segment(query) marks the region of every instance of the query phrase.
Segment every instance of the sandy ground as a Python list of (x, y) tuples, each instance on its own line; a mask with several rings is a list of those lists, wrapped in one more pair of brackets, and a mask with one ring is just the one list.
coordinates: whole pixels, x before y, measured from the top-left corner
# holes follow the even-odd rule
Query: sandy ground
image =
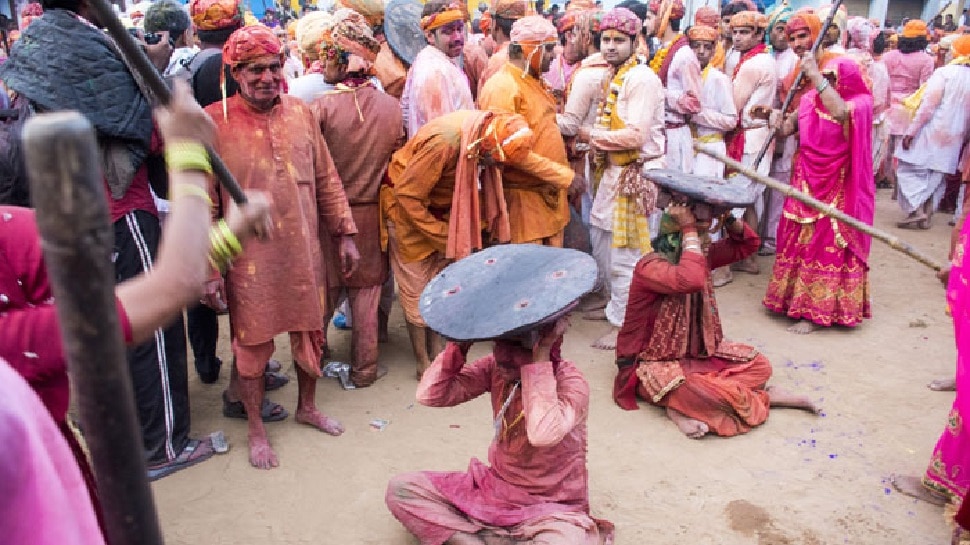
[[(688, 440), (657, 408), (623, 411), (612, 402), (611, 387), (615, 369), (611, 354), (588, 348), (603, 324), (574, 319), (563, 352), (585, 372), (592, 392), (589, 426), (590, 499), (594, 515), (615, 522), (617, 544), (817, 545), (822, 544), (946, 544), (949, 535), (940, 510), (896, 493), (887, 482), (889, 474), (923, 472), (952, 401), (952, 394), (931, 392), (924, 384), (952, 372), (955, 359), (951, 325), (944, 312), (944, 291), (929, 269), (875, 241), (870, 263), (874, 319), (854, 330), (835, 329), (800, 337), (785, 332), (790, 320), (768, 314), (760, 304), (769, 275), (743, 275), (717, 292), (726, 337), (758, 346), (775, 364), (771, 383), (809, 394), (825, 407), (821, 417), (794, 410), (773, 410), (767, 423), (743, 437)], [(224, 429), (232, 445), (230, 452), (154, 484), (159, 514), (168, 544), (416, 544), (386, 509), (383, 499), (387, 479), (395, 473), (420, 469), (463, 470), (473, 455), (484, 459), (491, 434), (491, 416), (485, 397), (452, 409), (433, 409), (414, 405), (414, 366), (399, 308), (394, 310), (390, 342), (382, 346), (382, 360), (391, 368), (388, 376), (369, 389), (344, 392), (334, 379), (321, 379), (317, 390), (320, 408), (345, 423), (346, 433), (336, 439), (289, 420), (267, 425), (282, 465), (273, 471), (259, 471), (248, 466), (245, 422), (222, 418), (220, 395), (229, 373), (217, 385), (204, 385), (192, 377), (193, 428), (198, 434)], [(950, 216), (940, 215), (931, 231), (900, 231), (891, 226), (902, 214), (884, 191), (879, 191), (876, 226), (895, 233), (944, 262), (947, 255)], [(286, 364), (292, 383), (269, 396), (294, 411), (296, 397), (295, 372)], [(336, 359), (347, 359), (350, 333), (330, 331)], [(285, 339), (277, 352), (278, 360), (290, 361)], [(390, 421), (382, 432), (371, 428), (371, 419)], [(761, 258), (762, 269), (770, 270), (771, 258)], [(222, 343), (222, 357), (228, 361), (227, 342)]]

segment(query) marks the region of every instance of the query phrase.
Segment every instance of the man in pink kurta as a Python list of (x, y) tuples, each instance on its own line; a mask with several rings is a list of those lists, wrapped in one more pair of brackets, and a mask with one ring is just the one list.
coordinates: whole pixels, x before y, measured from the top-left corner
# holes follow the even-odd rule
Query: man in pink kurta
[(393, 515), (424, 545), (440, 545), (457, 537), (485, 544), (489, 538), (511, 539), (513, 543), (536, 543), (590, 545), (604, 542), (612, 533), (612, 525), (589, 516), (586, 457), (589, 387), (581, 372), (570, 362), (560, 357), (561, 333), (544, 350), (530, 351), (511, 341), (496, 341), (493, 353), (466, 365), (466, 357), (470, 344), (450, 343), (421, 379), (416, 396), (421, 404), (434, 407), (451, 407), (489, 393), (497, 433), (489, 448), (488, 465), (473, 457), (466, 472), (418, 472), (396, 475), (389, 483), (385, 499)]
[[(266, 27), (252, 26), (236, 30), (223, 49), (223, 59), (240, 85), (240, 93), (205, 109), (218, 125), (217, 150), (243, 188), (263, 190), (271, 195), (274, 234), (270, 241), (249, 243), (226, 275), (225, 285), (232, 332), (232, 347), (237, 366), (225, 400), (227, 411), (238, 398), (242, 403), (249, 422), (250, 463), (267, 470), (279, 464), (266, 436), (262, 421), (285, 419), (285, 410), (264, 406), (263, 375), (265, 363), (275, 350), (274, 337), (288, 331), (299, 384), (297, 420), (337, 436), (343, 431), (340, 424), (317, 411), (314, 398), (321, 353), (324, 291), (318, 234), (321, 219), (338, 247), (344, 275), (353, 274), (359, 257), (353, 239), (356, 230), (346, 196), (323, 138), (309, 107), (298, 99), (280, 94), (282, 75), (282, 45)], [(223, 215), (231, 205), (230, 197), (212, 183), (214, 215)], [(220, 291), (221, 277), (214, 277), (206, 291), (212, 297)]]
[[(354, 274), (346, 278), (341, 274), (337, 252), (328, 235), (321, 237), (329, 300), (325, 310), (324, 324), (328, 323), (342, 295), (347, 294), (353, 317), (351, 380), (356, 387), (367, 387), (378, 379), (378, 317), (381, 288), (388, 275), (387, 253), (381, 250), (379, 192), (392, 152), (403, 144), (404, 136), (400, 106), (396, 99), (376, 88), (367, 70), (376, 59), (380, 46), (363, 17), (354, 11), (342, 10), (342, 16), (325, 36), (319, 47), (325, 81), (334, 86), (311, 104), (341, 180), (358, 230), (355, 243), (361, 255), (361, 262)], [(363, 70), (351, 72), (353, 66)]]

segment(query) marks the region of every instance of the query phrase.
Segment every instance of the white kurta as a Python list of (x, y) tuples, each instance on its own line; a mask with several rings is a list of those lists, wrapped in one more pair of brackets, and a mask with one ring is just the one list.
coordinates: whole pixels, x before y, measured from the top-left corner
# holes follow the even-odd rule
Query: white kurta
[[(721, 154), (726, 154), (725, 133), (735, 128), (737, 124), (738, 114), (735, 108), (731, 83), (729, 77), (712, 66), (707, 72), (703, 80), (701, 96), (702, 111), (691, 118), (702, 148)], [(724, 172), (724, 164), (708, 156), (698, 153), (695, 155), (693, 173), (699, 176), (723, 178)]]
[(692, 138), (686, 117), (698, 112), (683, 108), (681, 101), (688, 92), (700, 99), (702, 86), (700, 65), (693, 51), (687, 45), (678, 49), (671, 60), (667, 75), (665, 95), (666, 101), (666, 112), (665, 116), (667, 143), (665, 152), (667, 168), (689, 173), (693, 171), (694, 153), (692, 147)]
[[(664, 168), (664, 89), (657, 75), (647, 66), (639, 65), (628, 71), (617, 96), (616, 111), (626, 127), (615, 131), (595, 129), (591, 132), (591, 144), (594, 149), (605, 151), (624, 151), (639, 148), (645, 169)], [(605, 312), (610, 323), (617, 327), (621, 325), (625, 316), (630, 284), (634, 268), (642, 255), (638, 249), (612, 247), (612, 237), (614, 213), (618, 190), (617, 186), (622, 167), (610, 164), (605, 170), (595, 196), (590, 218), (594, 257), (600, 270), (608, 271), (610, 299)]]
[(450, 57), (430, 44), (419, 52), (409, 70), (401, 100), (401, 104), (405, 127), (408, 137), (415, 135), (419, 129), (429, 121), (439, 116), (459, 110), (468, 110), (475, 109), (475, 105), (466, 75)]

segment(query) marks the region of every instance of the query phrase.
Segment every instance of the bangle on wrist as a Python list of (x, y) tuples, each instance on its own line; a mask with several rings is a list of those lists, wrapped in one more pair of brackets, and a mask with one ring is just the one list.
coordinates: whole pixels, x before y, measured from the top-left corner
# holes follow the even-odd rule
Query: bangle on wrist
[(166, 164), (169, 171), (200, 171), (210, 175), (212, 174), (212, 169), (208, 154), (205, 148), (201, 143), (194, 141), (179, 141), (166, 144), (165, 152)]
[(221, 273), (225, 272), (234, 258), (238, 257), (242, 252), (242, 247), (240, 242), (224, 220), (219, 220), (210, 230), (210, 244), (209, 261), (211, 265)]
[(173, 202), (184, 197), (196, 197), (203, 200), (211, 207), (213, 203), (207, 191), (199, 186), (189, 183), (180, 183), (172, 188), (169, 198)]
[(816, 91), (820, 94), (826, 89), (830, 86), (829, 82), (827, 79), (823, 79), (821, 83), (816, 85)]

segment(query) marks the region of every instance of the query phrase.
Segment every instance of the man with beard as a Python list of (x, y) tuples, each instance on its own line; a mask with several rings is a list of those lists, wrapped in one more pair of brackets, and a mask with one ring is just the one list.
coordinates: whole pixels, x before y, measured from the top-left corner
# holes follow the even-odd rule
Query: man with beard
[(483, 86), (479, 107), (487, 110), (522, 114), (535, 136), (534, 152), (545, 160), (528, 169), (507, 167), (502, 177), (507, 201), (512, 243), (533, 243), (562, 247), (563, 231), (569, 219), (567, 192), (574, 177), (561, 178), (562, 167), (569, 168), (563, 140), (556, 123), (556, 101), (541, 78), (555, 57), (554, 49), (558, 42), (556, 28), (540, 15), (523, 17), (513, 25), (510, 37), (509, 51), (510, 61)]
[(686, 173), (692, 172), (694, 155), (690, 128), (687, 122), (689, 116), (700, 112), (701, 70), (698, 60), (689, 46), (687, 38), (679, 32), (681, 21), (686, 13), (682, 0), (651, 0), (644, 25), (647, 35), (657, 37), (661, 45), (650, 62), (650, 67), (659, 77), (665, 89), (666, 101), (665, 127), (666, 131), (666, 167)]
[(589, 144), (596, 154), (594, 160), (598, 185), (591, 212), (591, 236), (593, 255), (604, 278), (608, 280), (609, 301), (604, 309), (587, 317), (603, 319), (609, 322), (609, 329), (591, 345), (604, 350), (615, 349), (616, 337), (625, 315), (630, 282), (635, 264), (643, 254), (651, 250), (647, 215), (650, 209), (638, 210), (642, 202), (649, 199), (644, 194), (646, 188), (622, 187), (623, 180), (633, 178), (640, 169), (663, 168), (664, 91), (659, 79), (634, 53), (635, 41), (641, 29), (641, 21), (627, 8), (615, 8), (605, 14), (601, 22), (601, 49), (604, 59), (612, 66), (607, 95), (601, 98), (596, 123), (592, 129), (581, 127), (578, 132), (578, 140)]
[(474, 101), (467, 76), (457, 64), (464, 48), (466, 12), (464, 6), (456, 0), (432, 0), (423, 6), (421, 24), (429, 45), (419, 52), (410, 68), (401, 100), (405, 128), (409, 137), (413, 137), (421, 127), (431, 120), (444, 114), (459, 110), (474, 108)]
[[(275, 350), (274, 337), (287, 332), (296, 368), (299, 398), (295, 420), (334, 436), (344, 432), (340, 423), (322, 414), (315, 405), (316, 378), (320, 376), (323, 312), (319, 234), (322, 221), (338, 249), (343, 277), (348, 278), (355, 272), (359, 258), (353, 236), (357, 233), (347, 199), (324, 140), (309, 107), (299, 99), (281, 94), (284, 54), (281, 41), (268, 28), (257, 25), (241, 28), (232, 34), (224, 47), (223, 58), (241, 89), (237, 95), (205, 108), (217, 125), (217, 151), (244, 188), (264, 190), (271, 195), (275, 234), (270, 242), (249, 245), (226, 275), (226, 291), (217, 275), (208, 299), (226, 292), (232, 327), (232, 346), (236, 364), (223, 402), (248, 416), (250, 462), (255, 468), (270, 469), (279, 465), (277, 457), (268, 440), (262, 420), (282, 420), (288, 414), (264, 398), (263, 375), (265, 364)], [(212, 184), (213, 215), (218, 216), (230, 207), (229, 196)]]
[[(382, 179), (393, 151), (403, 143), (402, 118), (398, 101), (378, 89), (367, 73), (381, 48), (364, 17), (350, 9), (339, 9), (334, 16), (334, 25), (323, 35), (319, 48), (325, 82), (335, 87), (310, 103), (343, 184), (358, 233), (354, 241), (361, 255), (360, 265), (354, 274), (346, 278), (341, 274), (335, 249), (327, 236), (321, 238), (329, 299), (325, 312), (324, 324), (328, 324), (342, 294), (347, 294), (353, 316), (351, 346), (351, 380), (356, 387), (367, 387), (379, 378), (378, 359), (378, 309), (382, 286), (388, 275), (387, 255), (381, 250), (379, 194)], [(379, 126), (382, 130), (368, 130)]]
[[(805, 54), (810, 51), (821, 30), (822, 20), (810, 10), (800, 10), (791, 16), (785, 28), (790, 48), (799, 59), (789, 73), (780, 82), (779, 96), (786, 96), (802, 68), (801, 61)], [(787, 113), (790, 113), (797, 109), (801, 98), (810, 88), (807, 78), (803, 78), (799, 87), (795, 92)], [(816, 52), (815, 60), (819, 68), (824, 68), (827, 63), (839, 55), (835, 53), (820, 48)]]
[[(772, 108), (776, 99), (778, 77), (774, 60), (767, 50), (764, 38), (768, 20), (766, 16), (755, 11), (744, 11), (734, 15), (731, 19), (733, 50), (726, 63), (727, 72), (732, 78), (734, 89), (733, 97), (739, 116), (738, 126), (730, 135), (727, 148), (728, 155), (766, 176), (770, 168), (770, 161), (763, 161), (758, 165), (753, 165), (754, 160), (766, 140), (772, 136), (765, 120), (752, 117), (752, 109), (756, 112), (761, 108)], [(754, 255), (750, 255), (732, 266), (733, 270), (756, 274), (760, 274), (760, 268)], [(738, 174), (734, 183), (746, 184), (752, 192), (763, 193), (764, 187)], [(755, 210), (756, 206), (749, 206), (744, 213), (746, 222), (750, 225), (758, 225), (758, 215)], [(768, 158), (772, 153), (772, 146), (768, 147)]]

